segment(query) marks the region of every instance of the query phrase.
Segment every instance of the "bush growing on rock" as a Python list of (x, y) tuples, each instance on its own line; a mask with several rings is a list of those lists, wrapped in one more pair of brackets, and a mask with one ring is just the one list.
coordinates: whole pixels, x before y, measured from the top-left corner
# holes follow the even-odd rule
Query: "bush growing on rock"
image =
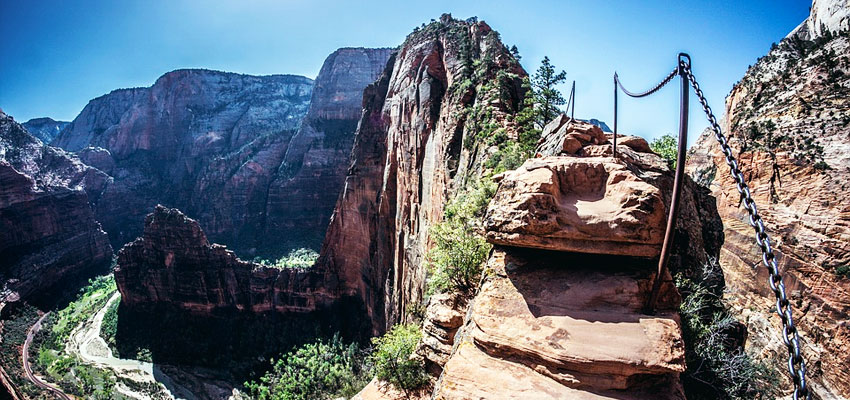
[(424, 386), (428, 380), (422, 360), (411, 357), (422, 337), (420, 327), (410, 324), (403, 325), (397, 325), (383, 336), (371, 339), (375, 349), (371, 357), (376, 373), (377, 378), (390, 383), (401, 390), (411, 390)]
[(652, 140), (650, 144), (652, 151), (656, 153), (666, 160), (670, 169), (675, 169), (678, 151), (677, 146), (678, 140), (671, 135), (667, 134)]
[(444, 215), (444, 221), (433, 226), (430, 231), (430, 238), (435, 245), (428, 254), (428, 264), (430, 275), (428, 282), (428, 292), (433, 293), (452, 291), (469, 291), (477, 285), (483, 265), (492, 247), (479, 233), (479, 225), (488, 204), (495, 192), (496, 186), (491, 180), (482, 180), (472, 185), (472, 189), (457, 196), (446, 208)]
[(714, 260), (704, 267), (701, 275), (692, 279), (677, 275), (676, 284), (684, 296), (680, 308), (683, 336), (685, 340), (687, 369), (683, 375), (686, 393), (689, 399), (775, 399), (775, 374), (765, 365), (755, 360), (748, 355), (733, 334), (738, 328), (739, 323), (726, 310), (715, 287), (722, 286), (723, 279), (719, 267)]
[(368, 366), (364, 365), (365, 358), (355, 344), (344, 345), (338, 335), (328, 341), (319, 340), (313, 343), (306, 344), (284, 355), (279, 360), (272, 360), (272, 369), (257, 381), (245, 382), (245, 388), (252, 398), (263, 400), (315, 400), (341, 397), (350, 398), (366, 385), (371, 376), (368, 372)]

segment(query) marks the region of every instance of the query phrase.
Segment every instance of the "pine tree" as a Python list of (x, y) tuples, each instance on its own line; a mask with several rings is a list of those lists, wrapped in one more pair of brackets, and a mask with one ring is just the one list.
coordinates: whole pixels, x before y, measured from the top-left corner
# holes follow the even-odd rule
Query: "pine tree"
[(535, 101), (539, 107), (538, 123), (541, 128), (556, 117), (561, 112), (557, 107), (566, 103), (560, 91), (556, 89), (556, 85), (566, 80), (566, 71), (556, 72), (556, 68), (552, 65), (547, 55), (542, 61), (541, 65), (536, 72), (533, 78), (532, 84), (534, 91)]

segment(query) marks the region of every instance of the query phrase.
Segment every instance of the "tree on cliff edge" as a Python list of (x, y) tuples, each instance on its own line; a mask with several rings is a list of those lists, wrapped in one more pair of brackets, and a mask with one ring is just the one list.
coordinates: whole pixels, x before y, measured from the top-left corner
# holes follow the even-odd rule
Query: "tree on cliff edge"
[(561, 110), (557, 107), (566, 103), (560, 91), (556, 89), (556, 85), (560, 84), (566, 80), (566, 71), (556, 72), (556, 68), (551, 63), (547, 55), (542, 61), (540, 66), (534, 75), (532, 81), (534, 92), (535, 102), (539, 105), (538, 122), (541, 128), (560, 114)]

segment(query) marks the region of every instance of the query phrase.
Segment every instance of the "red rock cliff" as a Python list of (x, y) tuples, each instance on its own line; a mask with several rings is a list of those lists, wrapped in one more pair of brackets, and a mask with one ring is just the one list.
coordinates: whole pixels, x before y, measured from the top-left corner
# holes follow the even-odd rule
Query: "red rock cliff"
[[(364, 299), (374, 331), (378, 333), (401, 319), (407, 304), (422, 302), (425, 273), (423, 259), (427, 246), (428, 227), (441, 219), (444, 204), (459, 184), (473, 175), (485, 158), (486, 147), (470, 145), (475, 140), (473, 124), (466, 121), (468, 107), (489, 105), (499, 126), (511, 132), (505, 116), (521, 98), (520, 79), (526, 74), (500, 41), (498, 34), (483, 22), (454, 20), (449, 15), (411, 34), (388, 64), (381, 78), (365, 90), (362, 115), (356, 135), (351, 164), (322, 248), (319, 264), (338, 273), (348, 292)], [(482, 80), (493, 79), (501, 72), (508, 92), (501, 95), (493, 91), (479, 91), (467, 81), (471, 78), (469, 67), (473, 63), (481, 65)]]

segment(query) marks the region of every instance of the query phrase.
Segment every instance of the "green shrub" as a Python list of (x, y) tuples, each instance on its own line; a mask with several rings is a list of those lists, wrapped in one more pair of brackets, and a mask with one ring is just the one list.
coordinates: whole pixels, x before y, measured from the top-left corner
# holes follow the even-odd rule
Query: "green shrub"
[(489, 202), (495, 192), (496, 186), (491, 180), (482, 180), (474, 183), (469, 191), (459, 194), (446, 208), (443, 222), (432, 226), (429, 236), (434, 245), (428, 254), (427, 263), (430, 274), (428, 281), (428, 293), (435, 293), (449, 291), (468, 291), (477, 285), (483, 265), (492, 246), (478, 233), (478, 226)]
[(656, 153), (666, 160), (670, 169), (675, 169), (678, 151), (677, 139), (671, 135), (666, 134), (658, 138), (652, 140), (649, 145), (652, 151)]
[(389, 382), (397, 388), (404, 390), (411, 390), (424, 386), (428, 380), (422, 361), (411, 356), (422, 337), (419, 327), (411, 324), (397, 325), (383, 336), (371, 339), (375, 349), (371, 357), (378, 379)]
[(766, 365), (751, 358), (742, 348), (735, 345), (736, 341), (731, 335), (737, 322), (726, 310), (720, 299), (722, 291), (712, 290), (711, 285), (722, 287), (722, 278), (719, 266), (714, 261), (704, 267), (702, 275), (693, 280), (680, 275), (676, 276), (676, 284), (684, 296), (680, 307), (683, 336), (686, 346), (686, 357), (687, 369), (683, 375), (687, 398), (694, 400), (709, 399), (775, 399), (776, 375)]
[(369, 379), (368, 368), (364, 364), (365, 359), (355, 344), (344, 345), (337, 334), (329, 341), (319, 340), (313, 343), (306, 344), (284, 355), (278, 360), (272, 360), (272, 369), (257, 381), (245, 382), (245, 388), (252, 397), (261, 400), (314, 400), (353, 396), (367, 384)]
[(844, 264), (846, 265), (839, 266), (835, 268), (835, 273), (840, 276), (847, 277), (845, 278), (850, 278), (850, 264)]
[(298, 248), (300, 249), (293, 250), (286, 256), (280, 258), (273, 262), (265, 259), (257, 258), (253, 261), (266, 266), (282, 269), (289, 268), (306, 269), (312, 267), (315, 263), (319, 256), (319, 254), (314, 250), (307, 248)]

